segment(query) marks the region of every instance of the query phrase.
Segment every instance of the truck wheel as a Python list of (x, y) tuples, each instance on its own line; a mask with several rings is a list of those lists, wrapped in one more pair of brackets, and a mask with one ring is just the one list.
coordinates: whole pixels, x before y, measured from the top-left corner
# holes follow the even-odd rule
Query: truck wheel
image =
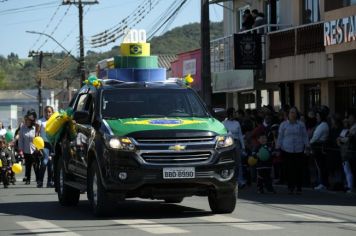
[(180, 203), (182, 202), (184, 198), (182, 197), (168, 197), (170, 198), (166, 198), (164, 199), (165, 203), (169, 203), (172, 204), (176, 203)]
[(232, 213), (234, 211), (236, 204), (237, 195), (237, 191), (236, 190), (231, 193), (232, 194), (226, 195), (222, 195), (224, 196), (217, 197), (217, 194), (210, 194), (208, 197), (209, 205), (213, 213), (216, 214)]
[(64, 169), (64, 165), (63, 160), (59, 159), (57, 164), (56, 167), (56, 176), (55, 174), (56, 179), (55, 182), (59, 201), (62, 206), (74, 206), (78, 204), (80, 197), (80, 192), (79, 190), (64, 184), (68, 177), (67, 174)]
[(105, 190), (101, 181), (100, 175), (99, 172), (99, 168), (96, 162), (94, 161), (89, 171), (88, 178), (88, 190), (87, 194), (94, 214), (96, 216), (105, 216), (111, 213), (112, 213), (114, 206), (114, 202), (110, 197), (108, 193)]

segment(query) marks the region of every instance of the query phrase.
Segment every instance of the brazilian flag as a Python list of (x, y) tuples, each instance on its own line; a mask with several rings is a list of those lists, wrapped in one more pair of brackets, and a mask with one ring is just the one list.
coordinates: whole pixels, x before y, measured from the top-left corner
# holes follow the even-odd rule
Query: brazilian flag
[(130, 51), (131, 55), (142, 55), (142, 45), (130, 45)]

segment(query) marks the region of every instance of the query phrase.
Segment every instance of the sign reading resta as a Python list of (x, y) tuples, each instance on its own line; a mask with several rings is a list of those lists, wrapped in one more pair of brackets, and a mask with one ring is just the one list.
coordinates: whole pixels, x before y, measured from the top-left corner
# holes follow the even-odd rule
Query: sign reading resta
[(351, 17), (347, 17), (340, 19), (334, 20), (327, 22), (324, 23), (324, 46), (328, 46), (355, 41), (356, 41), (356, 16), (349, 16)]

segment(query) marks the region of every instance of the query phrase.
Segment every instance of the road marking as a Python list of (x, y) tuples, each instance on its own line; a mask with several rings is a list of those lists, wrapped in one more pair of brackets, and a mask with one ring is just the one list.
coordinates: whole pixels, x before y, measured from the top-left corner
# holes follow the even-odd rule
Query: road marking
[(354, 223), (342, 223), (346, 221), (334, 218), (326, 217), (310, 214), (286, 214), (287, 216), (291, 216), (293, 217), (305, 219), (313, 221), (329, 223), (329, 222), (334, 223), (338, 223), (344, 226), (352, 227), (356, 227), (356, 224)]
[(247, 221), (249, 220), (239, 219), (222, 215), (211, 215), (213, 216), (199, 217), (199, 219), (215, 223), (219, 223), (233, 227), (242, 229), (254, 231), (263, 230), (273, 230), (282, 229), (282, 227), (271, 225), (261, 223), (251, 222)]
[(48, 221), (42, 220), (38, 220), (40, 221), (27, 221), (15, 222), (19, 225), (25, 228), (31, 232), (31, 233), (38, 234), (42, 236), (79, 236), (79, 234), (77, 234), (68, 230), (69, 229), (62, 228)]
[(133, 228), (137, 229), (153, 234), (179, 234), (188, 233), (189, 231), (181, 229), (176, 227), (168, 226), (151, 221), (142, 219), (136, 219), (138, 220), (132, 219), (133, 220), (129, 219), (130, 220), (115, 220), (113, 221), (119, 224), (126, 225), (127, 225)]

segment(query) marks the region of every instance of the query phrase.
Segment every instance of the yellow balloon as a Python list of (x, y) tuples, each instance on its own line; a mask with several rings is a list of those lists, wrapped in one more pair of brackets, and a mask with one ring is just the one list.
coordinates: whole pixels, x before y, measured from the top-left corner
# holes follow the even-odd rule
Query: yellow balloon
[(34, 145), (36, 149), (40, 150), (44, 149), (44, 139), (43, 141), (42, 137), (35, 137), (33, 140), (33, 145)]
[(255, 166), (257, 163), (257, 158), (256, 158), (252, 156), (251, 155), (248, 159), (248, 164), (251, 166)]
[(0, 167), (2, 167), (2, 162), (0, 158)]
[(16, 163), (12, 165), (12, 171), (16, 174), (18, 174), (22, 172), (22, 168), (21, 164)]
[(190, 84), (193, 83), (194, 79), (193, 78), (189, 73), (185, 78), (186, 82)]

